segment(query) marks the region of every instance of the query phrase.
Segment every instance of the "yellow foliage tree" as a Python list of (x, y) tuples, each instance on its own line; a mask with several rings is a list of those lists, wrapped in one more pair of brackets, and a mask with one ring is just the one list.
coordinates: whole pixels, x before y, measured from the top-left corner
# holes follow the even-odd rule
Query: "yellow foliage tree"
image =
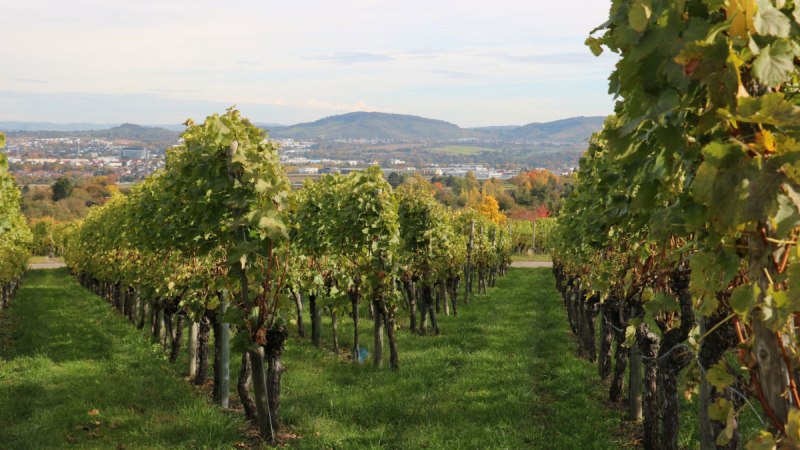
[(497, 201), (494, 197), (490, 195), (483, 196), (483, 201), (477, 209), (480, 213), (495, 223), (500, 224), (504, 224), (507, 219), (505, 215), (500, 211), (499, 205)]

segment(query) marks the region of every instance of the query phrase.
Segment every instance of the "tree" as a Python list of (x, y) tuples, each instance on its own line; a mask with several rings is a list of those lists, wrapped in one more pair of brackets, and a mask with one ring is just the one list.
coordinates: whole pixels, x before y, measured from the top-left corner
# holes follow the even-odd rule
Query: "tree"
[(506, 222), (506, 217), (500, 210), (499, 205), (496, 199), (492, 195), (488, 195), (483, 198), (483, 200), (478, 208), (477, 208), (479, 212), (493, 222), (497, 224), (502, 224)]
[(74, 182), (66, 176), (62, 176), (57, 179), (52, 186), (52, 197), (53, 201), (58, 201), (65, 198), (69, 197), (72, 193), (75, 186)]

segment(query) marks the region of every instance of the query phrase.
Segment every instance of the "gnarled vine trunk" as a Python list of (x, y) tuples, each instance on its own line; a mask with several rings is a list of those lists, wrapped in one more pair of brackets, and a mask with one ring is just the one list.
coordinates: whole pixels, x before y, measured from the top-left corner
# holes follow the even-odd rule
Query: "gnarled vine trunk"
[(268, 369), (266, 383), (269, 415), (274, 442), (275, 434), (279, 429), (281, 381), (281, 377), (283, 370), (281, 360), (285, 339), (289, 336), (285, 327), (277, 327), (269, 330), (267, 334), (267, 342), (264, 348), (266, 361)]
[(646, 323), (642, 323), (637, 327), (636, 334), (637, 346), (644, 362), (644, 390), (643, 413), (643, 438), (642, 445), (645, 450), (658, 450), (660, 443), (659, 403), (657, 378), (658, 372), (658, 364), (657, 357), (659, 349), (660, 338), (650, 330)]
[(673, 292), (678, 298), (680, 306), (680, 327), (671, 329), (664, 334), (658, 356), (659, 368), (659, 394), (662, 400), (662, 423), (661, 448), (665, 450), (678, 450), (678, 434), (680, 426), (679, 411), (679, 399), (677, 381), (677, 375), (693, 360), (693, 354), (682, 346), (695, 323), (692, 299), (689, 289), (689, 272), (688, 265), (682, 264), (671, 274), (670, 285)]
[(197, 368), (196, 375), (193, 381), (195, 385), (203, 385), (206, 380), (208, 369), (209, 343), (209, 337), (211, 326), (209, 319), (204, 316), (199, 323), (197, 343)]
[(252, 370), (250, 356), (250, 352), (244, 352), (242, 356), (237, 385), (237, 391), (244, 410), (246, 418), (249, 420), (255, 420), (256, 416), (256, 407), (252, 395), (250, 391), (253, 385), (252, 378)]

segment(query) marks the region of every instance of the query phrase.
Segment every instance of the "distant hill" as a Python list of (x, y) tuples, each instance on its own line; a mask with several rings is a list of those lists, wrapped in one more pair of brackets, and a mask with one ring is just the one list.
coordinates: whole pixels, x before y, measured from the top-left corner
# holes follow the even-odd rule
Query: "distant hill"
[[(19, 124), (28, 124), (28, 127), (11, 127), (5, 128), (10, 136), (33, 136), (42, 138), (78, 137), (111, 140), (124, 140), (141, 142), (146, 144), (170, 142), (177, 141), (181, 133), (180, 132), (158, 127), (143, 126), (127, 123), (117, 126), (111, 126), (107, 128), (99, 128), (103, 125), (93, 124), (71, 124), (77, 126), (87, 125), (88, 129), (76, 130), (69, 130), (67, 125), (49, 124), (39, 124), (45, 126), (52, 126), (56, 129), (44, 130), (33, 127), (34, 123), (23, 123)], [(0, 122), (0, 130), (4, 130), (3, 125), (12, 122)]]
[(68, 123), (64, 124), (44, 122), (31, 122), (9, 121), (0, 121), (0, 131), (10, 132), (21, 131), (53, 131), (70, 132), (100, 129), (106, 129), (115, 126), (114, 124), (78, 123)]
[(103, 130), (93, 130), (87, 132), (93, 137), (104, 139), (113, 140), (117, 139), (147, 142), (156, 142), (177, 140), (180, 135), (179, 132), (157, 127), (150, 127), (137, 125), (128, 123), (125, 123), (119, 126)]
[[(393, 114), (374, 112), (354, 112), (324, 118), (313, 122), (284, 126), (268, 123), (257, 123), (261, 127), (268, 130), (271, 137), (311, 140), (358, 139), (371, 139), (400, 142), (443, 142), (472, 138), (502, 141), (524, 141), (582, 143), (602, 128), (604, 117), (576, 117), (549, 122), (533, 123), (521, 126), (497, 126), (465, 129), (449, 122), (410, 115)], [(181, 125), (143, 126), (127, 123), (118, 126), (86, 123), (60, 124), (25, 122), (0, 122), (0, 131), (10, 132), (10, 135), (36, 135), (42, 137), (63, 137), (80, 136), (113, 140), (114, 139), (137, 141), (147, 143), (176, 141), (185, 127)]]
[(373, 112), (355, 112), (346, 114), (327, 117), (314, 122), (298, 124), (286, 127), (274, 126), (268, 128), (272, 137), (281, 138), (310, 139), (373, 139), (409, 142), (426, 141), (440, 142), (471, 138), (480, 138), (505, 140), (564, 142), (584, 143), (594, 132), (600, 131), (606, 117), (577, 117), (542, 123), (533, 123), (522, 126), (499, 126), (464, 129), (448, 122), (409, 115), (392, 114)]
[(531, 141), (570, 142), (584, 142), (594, 133), (602, 129), (605, 117), (599, 116), (591, 116), (589, 117), (574, 117), (550, 122), (538, 123), (533, 123), (518, 127), (493, 127), (473, 129), (494, 136), (501, 139)]
[(287, 126), (283, 124), (271, 123), (253, 122), (254, 125), (261, 128), (266, 130), (270, 130), (276, 128), (286, 128)]
[(279, 138), (312, 139), (371, 139), (401, 141), (443, 141), (468, 137), (475, 137), (477, 133), (463, 129), (451, 123), (439, 120), (429, 119), (416, 116), (373, 112), (356, 112), (328, 117), (313, 122), (294, 125), (287, 127), (274, 127), (270, 129), (271, 136)]

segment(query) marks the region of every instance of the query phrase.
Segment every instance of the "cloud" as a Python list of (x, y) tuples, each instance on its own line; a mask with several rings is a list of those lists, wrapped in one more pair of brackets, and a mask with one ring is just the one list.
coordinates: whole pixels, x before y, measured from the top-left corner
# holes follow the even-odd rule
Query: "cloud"
[(14, 81), (23, 82), (21, 83), (40, 84), (49, 84), (49, 81), (40, 79), (22, 78), (15, 78)]
[(256, 105), (285, 107), (303, 110), (318, 111), (326, 111), (330, 112), (334, 111), (341, 112), (364, 111), (374, 111), (375, 109), (362, 101), (352, 102), (341, 102), (321, 100), (314, 98), (303, 99), (261, 98), (256, 98), (248, 96), (220, 101), (220, 103), (233, 103), (243, 105)]
[(150, 92), (160, 94), (195, 94), (200, 93), (203, 91), (192, 89), (168, 89), (155, 88), (147, 90)]
[(345, 65), (361, 63), (375, 63), (393, 61), (395, 58), (387, 54), (358, 52), (338, 52), (328, 55), (310, 57), (307, 59), (314, 60), (332, 62), (338, 64), (345, 64)]
[(441, 69), (443, 70), (432, 70), (428, 72), (430, 73), (440, 75), (450, 78), (459, 79), (467, 79), (476, 78), (478, 75), (474, 73), (461, 71), (449, 70)]
[(260, 67), (264, 66), (262, 61), (250, 60), (239, 60), (234, 62), (237, 64), (243, 67), (248, 67), (253, 68)]
[(530, 55), (523, 55), (502, 53), (486, 54), (486, 56), (493, 56), (512, 63), (523, 64), (550, 65), (583, 65), (594, 60), (598, 60), (588, 50), (585, 52), (568, 52)]

